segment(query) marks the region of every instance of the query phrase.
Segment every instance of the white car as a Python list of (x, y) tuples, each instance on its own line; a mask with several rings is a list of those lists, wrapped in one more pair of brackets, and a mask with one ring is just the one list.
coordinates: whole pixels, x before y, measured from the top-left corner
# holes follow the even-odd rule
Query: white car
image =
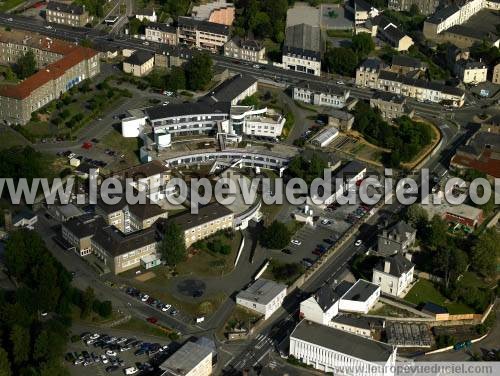
[(150, 42), (147, 41), (143, 42), (143, 44), (144, 45), (148, 46), (150, 44), (148, 43)]
[(173, 95), (173, 92), (171, 91), (163, 91), (163, 95), (164, 95), (169, 97)]
[(117, 355), (117, 353), (116, 352), (111, 350), (107, 350), (106, 353), (106, 355), (112, 357), (116, 357)]
[(45, 28), (49, 30), (52, 29), (52, 26), (48, 25), (45, 27)]
[(13, 18), (8, 18), (7, 21), (12, 22), (13, 22)]
[(259, 69), (260, 67), (260, 65), (259, 64), (255, 64), (254, 63), (253, 68)]
[(170, 103), (168, 101), (164, 101), (162, 104), (164, 106), (166, 106)]
[(299, 246), (302, 244), (300, 240), (292, 239), (291, 242), (293, 244)]
[(149, 295), (145, 294), (141, 299), (142, 302), (146, 302), (149, 298)]
[(336, 84), (339, 85), (344, 85), (344, 82), (342, 81), (337, 81)]
[(90, 338), (92, 340), (98, 339), (100, 336), (100, 334), (96, 333), (95, 333), (91, 335)]
[(169, 304), (164, 304), (161, 309), (164, 313), (165, 312), (168, 311), (171, 307), (171, 305)]
[(330, 221), (326, 219), (323, 219), (321, 222), (321, 224), (326, 225), (330, 224)]
[(101, 361), (103, 364), (107, 364), (109, 361), (107, 357), (105, 356), (107, 355), (102, 354), (101, 357)]
[(134, 367), (128, 367), (130, 368), (126, 368), (124, 371), (126, 375), (132, 375), (138, 372), (139, 371), (138, 368)]
[(68, 159), (72, 159), (77, 156), (76, 155), (75, 153), (71, 153), (68, 155)]
[(357, 241), (356, 239), (355, 246), (357, 247), (361, 246), (362, 242), (361, 238), (360, 240), (359, 238)]

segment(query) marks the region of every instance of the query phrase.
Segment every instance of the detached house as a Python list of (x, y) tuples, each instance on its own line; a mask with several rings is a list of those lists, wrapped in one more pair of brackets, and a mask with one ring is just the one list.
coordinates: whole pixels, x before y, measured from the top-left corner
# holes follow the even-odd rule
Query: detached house
[(316, 293), (300, 303), (300, 317), (310, 321), (325, 325), (330, 325), (333, 318), (338, 314), (340, 297), (338, 293), (336, 292), (334, 287), (329, 284), (326, 284), (319, 289)]
[(397, 254), (387, 257), (373, 268), (372, 282), (380, 287), (382, 292), (395, 296), (403, 296), (413, 281), (414, 269), (414, 264), (402, 255), (398, 253)]
[(383, 230), (381, 234), (378, 235), (378, 254), (382, 256), (389, 256), (398, 253), (404, 254), (415, 241), (416, 231), (411, 225), (403, 221), (400, 221), (388, 229)]

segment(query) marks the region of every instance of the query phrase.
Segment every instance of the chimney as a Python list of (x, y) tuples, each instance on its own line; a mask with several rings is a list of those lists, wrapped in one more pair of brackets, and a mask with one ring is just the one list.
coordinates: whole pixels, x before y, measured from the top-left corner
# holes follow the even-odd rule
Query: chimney
[(6, 231), (8, 231), (12, 230), (13, 225), (12, 224), (12, 215), (10, 210), (9, 209), (5, 209), (4, 212), (4, 226)]
[(384, 265), (384, 273), (388, 273), (390, 272), (390, 268), (391, 264), (389, 260), (385, 260)]

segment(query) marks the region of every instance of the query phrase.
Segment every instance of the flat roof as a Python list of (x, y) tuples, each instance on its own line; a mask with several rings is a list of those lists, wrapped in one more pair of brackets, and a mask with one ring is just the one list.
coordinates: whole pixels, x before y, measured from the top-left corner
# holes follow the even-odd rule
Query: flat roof
[(372, 283), (362, 279), (360, 279), (342, 296), (341, 300), (361, 301), (365, 301), (373, 295), (380, 287)]
[(237, 294), (237, 298), (244, 299), (244, 300), (257, 302), (261, 304), (267, 305), (269, 303), (279, 294), (284, 290), (286, 290), (287, 286), (268, 279), (259, 278), (250, 286), (246, 289), (241, 291)]
[(319, 57), (321, 50), (321, 33), (320, 28), (303, 23), (303, 24), (294, 25), (286, 28), (286, 35), (283, 53), (289, 53), (301, 55), (309, 55), (312, 57)]
[(114, 226), (108, 226), (103, 228), (98, 228), (93, 238), (95, 242), (104, 248), (111, 256), (115, 257), (143, 247), (149, 245), (156, 243), (161, 239), (157, 233), (156, 225), (149, 228), (126, 234), (123, 233)]
[(176, 375), (183, 376), (189, 374), (199, 363), (213, 353), (210, 348), (194, 342), (187, 342), (159, 366), (161, 370), (169, 372), (172, 375)]
[(350, 356), (370, 362), (386, 362), (394, 352), (393, 347), (387, 344), (353, 334), (337, 329), (311, 322), (303, 319), (296, 327), (289, 337), (300, 340), (320, 346)]
[(229, 26), (222, 24), (201, 20), (195, 19), (190, 17), (180, 16), (178, 19), (178, 25), (182, 28), (191, 28), (211, 33), (220, 35), (229, 36), (230, 32)]
[(331, 138), (336, 136), (339, 132), (335, 127), (328, 127), (324, 128), (314, 136), (311, 140), (311, 142), (317, 142), (321, 144), (327, 141)]

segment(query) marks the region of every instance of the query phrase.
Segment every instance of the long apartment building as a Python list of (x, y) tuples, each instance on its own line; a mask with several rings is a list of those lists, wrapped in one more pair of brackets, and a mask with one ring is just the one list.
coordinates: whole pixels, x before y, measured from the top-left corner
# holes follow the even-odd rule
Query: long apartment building
[(422, 102), (427, 101), (435, 103), (440, 103), (456, 107), (460, 107), (464, 104), (465, 96), (464, 91), (458, 88), (417, 78), (414, 78), (385, 69), (381, 63), (372, 59), (368, 59), (357, 68), (356, 75), (356, 86), (361, 87), (366, 87), (407, 97), (413, 98)]
[(188, 247), (196, 242), (212, 235), (219, 231), (233, 228), (234, 224), (234, 213), (226, 207), (220, 204), (215, 202), (199, 208), (198, 214), (192, 214), (188, 212), (172, 217), (169, 219), (179, 226), (184, 235), (185, 246)]
[(46, 20), (50, 23), (54, 23), (76, 27), (83, 27), (92, 21), (92, 18), (89, 14), (84, 5), (71, 4), (58, 2), (54, 1), (50, 1), (47, 5), (46, 10)]
[(29, 50), (33, 52), (39, 69), (36, 73), (17, 84), (0, 86), (0, 120), (7, 124), (25, 124), (30, 120), (32, 112), (36, 111), (53, 100), (58, 98), (72, 87), (89, 78), (96, 76), (100, 71), (100, 65), (98, 52), (92, 49), (53, 39), (34, 33), (21, 32), (15, 31), (0, 31), (0, 64), (12, 65)]
[(481, 18), (470, 24), (469, 20), (483, 10), (487, 10), (496, 11), (500, 10), (500, 2), (493, 0), (469, 0), (460, 5), (453, 3), (452, 4), (440, 9), (426, 19), (423, 28), (423, 33), (425, 37), (441, 43), (445, 42), (449, 42), (461, 47), (470, 47), (472, 44), (486, 40), (491, 42), (498, 47), (499, 41), (494, 25), (498, 22), (497, 15), (486, 12), (481, 13)]
[(215, 51), (222, 49), (225, 44), (229, 41), (230, 35), (230, 31), (229, 26), (222, 24), (186, 17), (178, 17), (178, 28), (177, 30), (179, 43), (183, 43), (193, 47)]

